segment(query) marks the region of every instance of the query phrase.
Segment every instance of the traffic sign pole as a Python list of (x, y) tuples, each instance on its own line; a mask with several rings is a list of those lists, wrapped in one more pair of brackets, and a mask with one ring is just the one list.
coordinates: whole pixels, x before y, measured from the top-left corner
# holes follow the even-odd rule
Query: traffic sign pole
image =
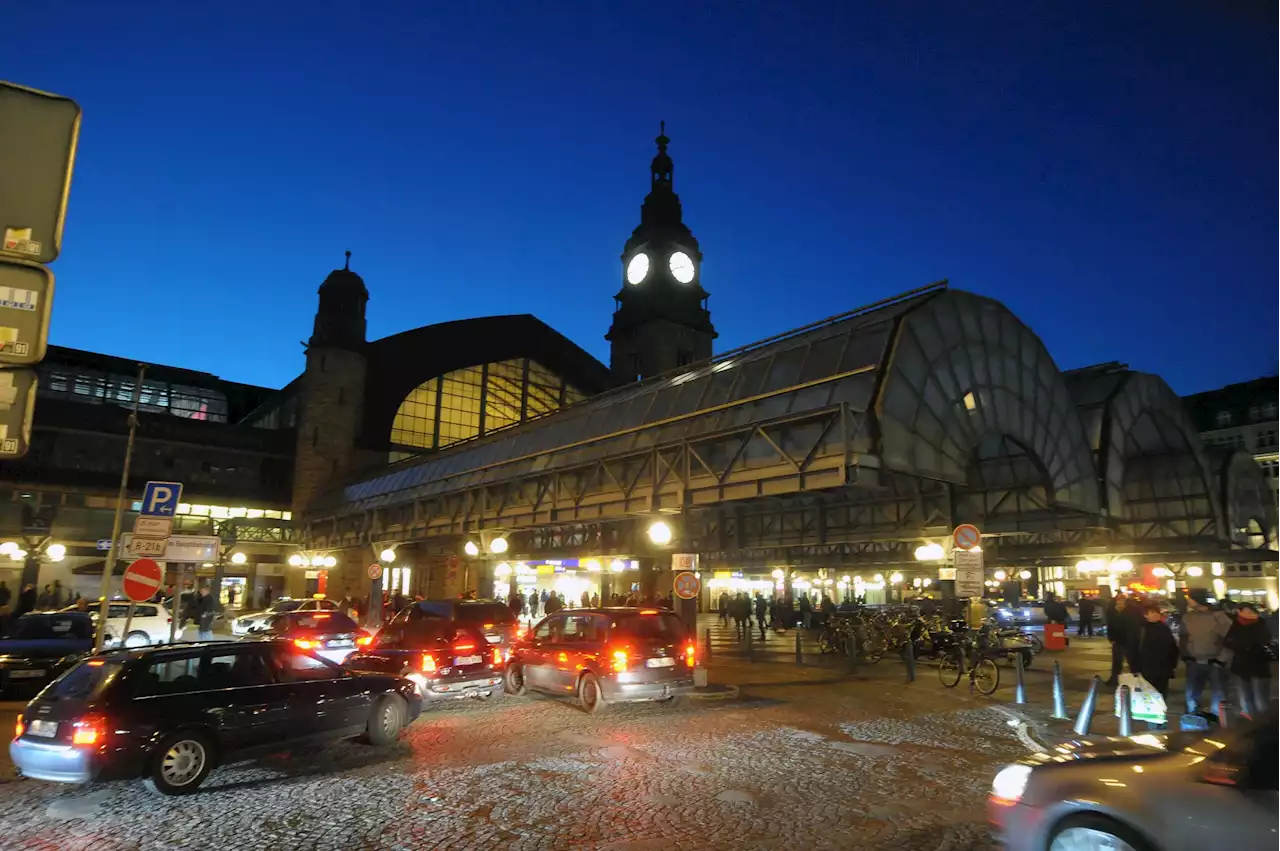
[(121, 530), (123, 509), (127, 491), (128, 479), (138, 422), (137, 416), (146, 366), (140, 364), (135, 384), (131, 412), (129, 418), (129, 429), (124, 460), (113, 521), (110, 548), (104, 563), (100, 591), (101, 597), (99, 618), (95, 637), (94, 652), (100, 654), (103, 644), (106, 624), (109, 613), (109, 600), (110, 586)]

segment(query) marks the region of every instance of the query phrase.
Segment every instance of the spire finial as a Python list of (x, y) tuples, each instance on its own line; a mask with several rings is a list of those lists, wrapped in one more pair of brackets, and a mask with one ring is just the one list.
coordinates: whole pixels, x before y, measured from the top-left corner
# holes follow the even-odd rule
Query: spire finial
[(344, 270), (349, 272), (349, 266), (351, 254), (351, 250), (345, 250), (345, 257)]
[(660, 134), (655, 140), (659, 150), (659, 155), (665, 155), (667, 146), (670, 140), (665, 133), (665, 119), (660, 122)]

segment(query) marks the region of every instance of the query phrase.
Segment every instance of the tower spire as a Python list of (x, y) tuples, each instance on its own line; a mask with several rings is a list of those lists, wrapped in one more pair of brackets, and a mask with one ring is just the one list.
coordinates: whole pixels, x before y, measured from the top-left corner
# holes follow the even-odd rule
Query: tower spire
[(660, 122), (660, 135), (655, 139), (658, 151), (651, 164), (651, 188), (655, 190), (661, 188), (669, 190), (673, 188), (673, 162), (667, 151), (667, 147), (671, 140), (665, 135), (665, 120)]
[(345, 250), (345, 256), (344, 271), (349, 271), (349, 265), (352, 252), (349, 250)]

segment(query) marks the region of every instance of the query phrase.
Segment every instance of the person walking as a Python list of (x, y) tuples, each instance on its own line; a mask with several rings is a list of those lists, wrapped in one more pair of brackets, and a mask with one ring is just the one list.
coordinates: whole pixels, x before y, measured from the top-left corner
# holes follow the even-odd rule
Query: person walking
[(719, 600), (719, 616), (721, 624), (728, 625), (729, 620), (730, 598), (727, 592), (722, 591)]
[(766, 614), (768, 610), (768, 603), (760, 593), (756, 591), (754, 604), (756, 617), (761, 640), (765, 640), (766, 620)]
[[(1179, 654), (1178, 643), (1164, 619), (1160, 604), (1150, 601), (1143, 606), (1144, 620), (1135, 642), (1135, 654), (1138, 661), (1138, 673), (1167, 701), (1169, 683), (1176, 671)], [(1153, 726), (1162, 727), (1163, 723)]]
[(1106, 684), (1110, 688), (1115, 688), (1118, 684), (1118, 676), (1122, 672), (1125, 661), (1129, 658), (1129, 649), (1130, 641), (1136, 638), (1130, 619), (1126, 610), (1128, 602), (1122, 594), (1114, 599), (1106, 614), (1107, 637), (1111, 647), (1111, 672)]
[(1087, 635), (1092, 638), (1094, 634), (1092, 621), (1095, 609), (1094, 601), (1088, 597), (1082, 597), (1079, 602), (1078, 609), (1079, 624), (1077, 634), (1079, 636)]
[(12, 593), (5, 581), (0, 580), (0, 607), (8, 606), (10, 604)]
[(1199, 714), (1201, 709), (1200, 699), (1206, 685), (1210, 686), (1211, 698), (1210, 712), (1216, 717), (1224, 695), (1225, 651), (1224, 640), (1231, 626), (1231, 619), (1223, 612), (1212, 609), (1208, 604), (1208, 595), (1206, 589), (1192, 589), (1189, 594), (1189, 609), (1182, 619), (1180, 631), (1180, 654), (1186, 663), (1186, 714)]
[(195, 605), (195, 620), (197, 621), (198, 641), (213, 641), (213, 623), (216, 613), (216, 603), (212, 597), (208, 585), (200, 587)]
[(1224, 647), (1232, 653), (1229, 669), (1236, 687), (1241, 714), (1248, 719), (1258, 718), (1266, 712), (1269, 703), (1272, 660), (1270, 629), (1252, 604), (1240, 604), (1236, 617), (1224, 639)]

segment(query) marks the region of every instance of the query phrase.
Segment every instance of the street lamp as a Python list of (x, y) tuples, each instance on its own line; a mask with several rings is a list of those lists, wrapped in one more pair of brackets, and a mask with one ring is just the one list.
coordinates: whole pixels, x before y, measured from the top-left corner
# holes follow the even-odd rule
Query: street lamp
[(1031, 572), (1025, 569), (1020, 571), (1018, 575), (1021, 580), (1029, 580), (1031, 577)]
[(919, 561), (931, 561), (942, 560), (945, 556), (945, 551), (940, 544), (930, 542), (916, 548), (914, 555), (915, 559)]
[(388, 564), (394, 563), (396, 557), (396, 553), (394, 549), (390, 548), (386, 548), (380, 552), (380, 560)]
[(471, 557), (479, 556), (480, 550), (478, 546), (474, 541), (468, 540), (464, 545), (464, 550), (465, 554)]
[(45, 553), (49, 560), (55, 562), (60, 562), (66, 557), (66, 548), (63, 544), (50, 544), (46, 549)]
[(652, 523), (649, 527), (647, 533), (650, 540), (654, 545), (663, 546), (669, 544), (673, 536), (671, 528), (664, 522), (659, 520)]
[(499, 555), (507, 552), (509, 547), (508, 540), (504, 537), (500, 536), (491, 540), (488, 548), (490, 553)]
[(1186, 574), (1191, 577), (1201, 577), (1203, 574), (1203, 569), (1198, 566), (1191, 566), (1186, 569)]
[(901, 583), (903, 579), (903, 574), (896, 572), (890, 576), (890, 583), (895, 585)]
[(230, 558), (232, 564), (239, 565), (244, 565), (247, 561), (247, 554), (238, 551), (233, 553)]
[(613, 559), (610, 564), (610, 570), (615, 573), (620, 573), (624, 571), (626, 567), (625, 563), (620, 559)]
[(997, 570), (994, 574), (994, 578), (998, 581), (1002, 581), (1006, 580), (1007, 576), (1006, 572), (1002, 570)]
[(326, 568), (334, 568), (337, 564), (337, 560), (335, 556), (330, 555), (323, 558), (323, 566)]
[(288, 557), (288, 565), (295, 567), (303, 567), (306, 563), (305, 559), (301, 554), (295, 553)]

